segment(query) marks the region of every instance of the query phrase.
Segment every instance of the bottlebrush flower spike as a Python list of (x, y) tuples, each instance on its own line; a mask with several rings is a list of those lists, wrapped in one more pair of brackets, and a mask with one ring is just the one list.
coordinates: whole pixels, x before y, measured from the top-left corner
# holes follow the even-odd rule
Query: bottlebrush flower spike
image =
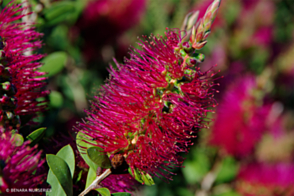
[(91, 109), (86, 112), (88, 116), (77, 128), (83, 133), (85, 141), (101, 148), (109, 155), (118, 153), (123, 155), (133, 174), (137, 171), (161, 177), (169, 178), (172, 173), (168, 170), (183, 163), (183, 158), (177, 154), (181, 152), (188, 152), (188, 146), (193, 144), (191, 139), (195, 138), (198, 129), (206, 127), (206, 122), (210, 120), (206, 118), (207, 112), (211, 112), (217, 104), (213, 97), (215, 90), (213, 89), (214, 83), (212, 78), (215, 74), (211, 69), (203, 73), (198, 66), (203, 59), (201, 54), (194, 52), (188, 42), (182, 42), (184, 38), (179, 30), (166, 29), (165, 37), (143, 36), (144, 39), (140, 39), (138, 44), (141, 49), (132, 48), (129, 59), (125, 59), (124, 64), (116, 62), (117, 70), (110, 66), (110, 77), (105, 85), (99, 90), (99, 94), (91, 104)]
[[(17, 193), (13, 192), (9, 192), (10, 188), (22, 189), (29, 188), (36, 188), (42, 183), (44, 179), (44, 175), (39, 175), (37, 170), (41, 168), (45, 160), (41, 160), (41, 151), (37, 152), (37, 146), (31, 148), (28, 141), (24, 143), (20, 146), (16, 146), (13, 142), (13, 136), (9, 133), (4, 133), (0, 135), (0, 143), (1, 147), (0, 152), (0, 192), (4, 193), (4, 195), (18, 195)], [(22, 192), (18, 194), (21, 195), (31, 195), (32, 193), (27, 192)]]
[(293, 172), (294, 172), (294, 164), (284, 163), (267, 164), (263, 163), (256, 163), (242, 167), (238, 175), (237, 180), (237, 191), (241, 194), (245, 196), (269, 196), (273, 195), (282, 196), (290, 196), (294, 195), (294, 190), (293, 186), (294, 180)]
[(42, 43), (38, 39), (43, 35), (35, 31), (30, 25), (18, 21), (24, 17), (23, 10), (29, 9), (19, 4), (15, 4), (15, 1), (11, 1), (0, 13), (0, 89), (0, 104), (1, 108), (0, 115), (0, 132), (4, 132), (4, 130), (11, 130), (13, 129), (18, 130), (21, 124), (19, 116), (22, 115), (30, 115), (32, 118), (36, 116), (36, 113), (44, 110), (46, 106), (43, 101), (37, 101), (36, 99), (45, 96), (49, 92), (41, 90), (45, 85), (45, 77), (42, 76), (45, 74), (36, 70), (42, 65), (37, 60), (41, 59), (44, 55), (36, 54), (25, 54), (41, 47)]
[(263, 95), (256, 81), (258, 79), (251, 76), (247, 76), (240, 79), (234, 83), (232, 87), (223, 95), (224, 99), (220, 102), (217, 113), (218, 114), (215, 121), (210, 142), (212, 144), (222, 148), (229, 154), (240, 158), (241, 157), (249, 155), (253, 150), (256, 144), (261, 138), (262, 134), (266, 131), (266, 119), (270, 111), (270, 105), (262, 104)]

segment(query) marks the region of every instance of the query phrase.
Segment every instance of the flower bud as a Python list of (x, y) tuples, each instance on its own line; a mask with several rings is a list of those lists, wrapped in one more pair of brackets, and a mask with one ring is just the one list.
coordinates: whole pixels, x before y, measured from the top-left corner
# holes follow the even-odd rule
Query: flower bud
[(116, 169), (123, 165), (123, 163), (125, 160), (123, 155), (121, 154), (116, 154), (112, 157), (111, 162), (111, 164), (114, 169)]
[(192, 50), (192, 46), (190, 42), (184, 42), (182, 45), (185, 51), (188, 52)]

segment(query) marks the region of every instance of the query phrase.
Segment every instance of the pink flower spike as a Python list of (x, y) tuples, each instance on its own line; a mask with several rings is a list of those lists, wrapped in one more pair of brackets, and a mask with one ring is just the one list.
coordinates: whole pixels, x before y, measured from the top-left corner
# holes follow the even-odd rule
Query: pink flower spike
[(294, 164), (281, 163), (273, 164), (255, 163), (242, 167), (239, 174), (237, 178), (237, 189), (242, 195), (247, 196), (264, 196), (277, 195), (282, 196), (282, 195), (286, 196), (290, 196), (294, 194), (294, 187), (293, 189), (294, 177), (293, 175), (294, 171)]
[(0, 192), (5, 193), (5, 195), (32, 195), (28, 192), (17, 193), (8, 191), (12, 188), (18, 189), (33, 188), (37, 188), (44, 180), (45, 176), (40, 174), (40, 170), (45, 160), (41, 160), (41, 151), (37, 152), (37, 146), (31, 148), (28, 141), (24, 143), (20, 146), (16, 146), (12, 141), (10, 132), (0, 134), (0, 143), (1, 147), (0, 152), (0, 183)]
[[(125, 59), (124, 65), (116, 62), (117, 70), (110, 66), (110, 77), (105, 85), (103, 85), (92, 102), (91, 109), (86, 111), (87, 116), (77, 129), (85, 134), (85, 140), (92, 141), (93, 145), (100, 147), (110, 155), (118, 153), (122, 154), (133, 172), (136, 168), (141, 172), (145, 172), (154, 176), (170, 178), (170, 169), (179, 166), (183, 163), (183, 158), (177, 154), (181, 152), (188, 152), (188, 146), (193, 144), (192, 139), (195, 138), (198, 130), (207, 126), (206, 121), (210, 121), (206, 117), (207, 113), (212, 111), (217, 104), (214, 98), (214, 74), (212, 70), (202, 72), (198, 66), (199, 63), (195, 61), (195, 64), (187, 63), (186, 59), (193, 58), (190, 53), (185, 53), (181, 45), (182, 39), (180, 30), (167, 29), (165, 37), (145, 36), (138, 43), (140, 49), (133, 48), (130, 54), (130, 59)], [(201, 56), (193, 53), (196, 57)]]
[(241, 157), (249, 155), (253, 150), (256, 144), (261, 138), (262, 134), (266, 129), (266, 124), (265, 119), (269, 113), (270, 109), (269, 105), (260, 105), (256, 104), (257, 100), (254, 96), (254, 91), (256, 91), (257, 85), (254, 77), (248, 76), (240, 79), (224, 94), (223, 99), (218, 107), (217, 116), (214, 124), (210, 144), (218, 146), (225, 150), (227, 154), (233, 155), (240, 158)]

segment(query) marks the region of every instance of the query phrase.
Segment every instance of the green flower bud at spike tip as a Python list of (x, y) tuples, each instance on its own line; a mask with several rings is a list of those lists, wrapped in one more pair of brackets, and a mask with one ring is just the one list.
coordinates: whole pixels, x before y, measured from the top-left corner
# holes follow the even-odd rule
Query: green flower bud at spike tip
[[(210, 32), (211, 27), (214, 20), (216, 16), (221, 0), (215, 0), (208, 8), (203, 18), (198, 22), (194, 22), (195, 24), (192, 29), (192, 31), (191, 33), (187, 31), (189, 29), (183, 29), (181, 30), (186, 30), (192, 44), (192, 47), (197, 50), (199, 50), (207, 43), (206, 40)], [(198, 13), (196, 11), (195, 13), (196, 15), (196, 12), (198, 17)]]
[(183, 32), (181, 34), (182, 37), (184, 37), (184, 34), (187, 33), (187, 36), (185, 37), (189, 38), (191, 33), (192, 29), (194, 26), (197, 20), (199, 15), (199, 11), (195, 11), (197, 12), (191, 12), (186, 15), (184, 21), (182, 25), (181, 30), (183, 30)]

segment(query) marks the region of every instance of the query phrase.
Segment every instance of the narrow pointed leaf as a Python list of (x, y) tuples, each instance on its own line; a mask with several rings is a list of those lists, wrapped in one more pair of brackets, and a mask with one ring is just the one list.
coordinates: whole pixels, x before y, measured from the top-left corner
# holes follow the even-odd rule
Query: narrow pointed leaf
[(134, 170), (134, 175), (132, 172), (130, 167), (128, 170), (131, 175), (139, 182), (145, 185), (146, 185), (150, 186), (155, 184), (152, 178), (149, 174), (144, 172), (145, 171), (140, 172), (136, 167)]
[(83, 173), (83, 170), (81, 170), (78, 174), (78, 176), (76, 180), (76, 183), (80, 181)]
[(47, 128), (44, 127), (40, 128), (36, 130), (29, 134), (26, 138), (31, 141), (31, 144), (29, 145), (33, 146), (39, 142), (45, 134), (46, 130), (46, 129)]
[(110, 191), (106, 188), (101, 188), (97, 189), (94, 190), (98, 191), (101, 195), (102, 196), (110, 196)]
[(52, 26), (62, 22), (74, 23), (79, 14), (78, 7), (77, 8), (78, 4), (76, 2), (66, 1), (58, 1), (60, 2), (55, 2), (48, 8), (43, 11), (45, 19), (47, 20), (46, 25), (47, 26)]
[(85, 189), (88, 188), (95, 179), (96, 177), (96, 171), (95, 171), (90, 167), (88, 171), (86, 182)]

